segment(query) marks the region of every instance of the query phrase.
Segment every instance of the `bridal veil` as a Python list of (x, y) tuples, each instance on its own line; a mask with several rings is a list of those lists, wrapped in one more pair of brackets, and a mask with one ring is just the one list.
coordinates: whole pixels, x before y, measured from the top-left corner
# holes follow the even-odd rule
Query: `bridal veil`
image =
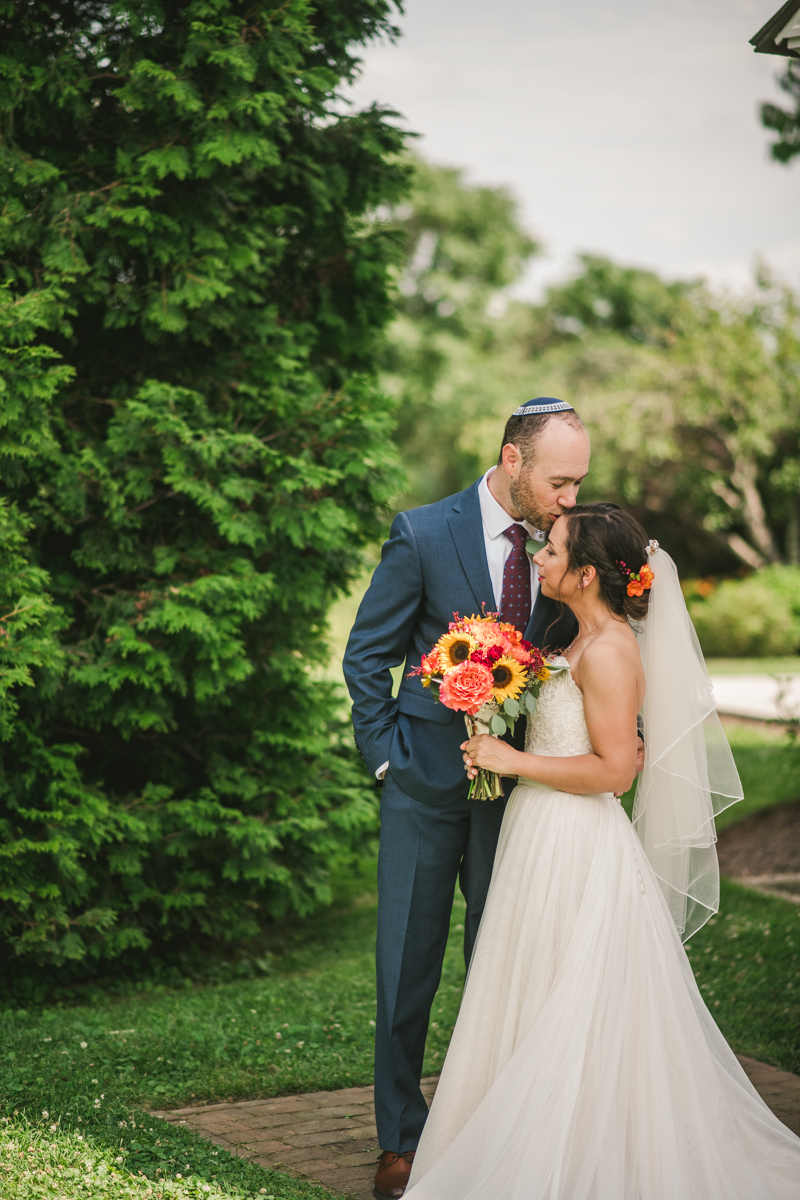
[(647, 618), (634, 626), (646, 676), (646, 696), (642, 712), (646, 762), (637, 784), (632, 821), (661, 888), (676, 926), (684, 943), (719, 909), (719, 870), (716, 849), (715, 816), (744, 796), (733, 757), (716, 710), (711, 681), (684, 601), (674, 561), (655, 541), (648, 546), (648, 561), (654, 573)]

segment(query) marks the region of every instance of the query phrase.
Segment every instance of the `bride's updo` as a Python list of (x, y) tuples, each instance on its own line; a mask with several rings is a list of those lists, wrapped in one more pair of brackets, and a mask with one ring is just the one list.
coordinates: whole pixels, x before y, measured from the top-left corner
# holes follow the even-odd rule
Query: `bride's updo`
[(613, 503), (578, 504), (563, 515), (568, 525), (565, 546), (570, 570), (578, 571), (590, 565), (596, 569), (601, 597), (614, 614), (641, 621), (647, 614), (650, 593), (646, 589), (641, 596), (628, 596), (629, 577), (618, 564), (623, 563), (632, 573), (638, 573), (647, 562), (647, 535), (643, 528), (631, 515)]

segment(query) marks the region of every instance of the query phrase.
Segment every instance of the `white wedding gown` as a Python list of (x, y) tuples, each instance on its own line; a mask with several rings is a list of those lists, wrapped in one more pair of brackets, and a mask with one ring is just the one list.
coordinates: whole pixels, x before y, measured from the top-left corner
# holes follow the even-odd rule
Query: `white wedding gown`
[[(574, 795), (525, 781), (512, 793), (503, 822), (492, 880), (456, 1027), (412, 1171), (406, 1200), (797, 1200), (800, 1195), (800, 1140), (774, 1117), (755, 1091), (704, 1004), (659, 885), (630, 821), (613, 794)], [(526, 749), (535, 754), (570, 756), (591, 752), (580, 691), (567, 670), (543, 687), (536, 716), (529, 721)]]

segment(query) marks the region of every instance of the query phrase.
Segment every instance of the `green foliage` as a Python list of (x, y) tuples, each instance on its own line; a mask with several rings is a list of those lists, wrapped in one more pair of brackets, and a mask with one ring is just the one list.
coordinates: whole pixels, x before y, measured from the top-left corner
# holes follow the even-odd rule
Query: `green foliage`
[(788, 109), (769, 103), (764, 103), (761, 107), (761, 119), (764, 127), (777, 133), (777, 139), (770, 148), (772, 157), (780, 162), (787, 163), (800, 152), (800, 64), (797, 60), (789, 59), (785, 73), (779, 79), (779, 85), (790, 96), (793, 106)]
[[(413, 202), (392, 214), (408, 236), (405, 265), (399, 276), (400, 312), (390, 329), (383, 361), (383, 383), (400, 405), (397, 437), (411, 485), (398, 504), (424, 503), (464, 487), (495, 461), (505, 421), (519, 400), (538, 394), (566, 395), (587, 423), (593, 442), (592, 468), (585, 487), (586, 498), (613, 499), (632, 509), (689, 574), (730, 573), (744, 562), (751, 568), (782, 562), (800, 565), (800, 310), (796, 295), (759, 270), (750, 296), (739, 298), (714, 293), (700, 281), (667, 282), (651, 271), (621, 266), (599, 256), (581, 255), (574, 276), (551, 288), (541, 306), (510, 301), (506, 290), (535, 246), (520, 227), (514, 206), (503, 191), (469, 188), (457, 173), (418, 164)], [(486, 249), (479, 256), (470, 239)]]
[(48, 577), (42, 569), (31, 564), (26, 553), (26, 535), (33, 526), (32, 521), (22, 516), (17, 507), (0, 498), (0, 541), (3, 551), (0, 561), (0, 740), (12, 738), (18, 714), (20, 688), (34, 687), (34, 672), (42, 693), (52, 692), (63, 670), (65, 656), (57, 638), (65, 624), (63, 611), (55, 607), (48, 591)]
[(512, 403), (504, 385), (513, 353), (504, 318), (508, 302), (505, 291), (539, 247), (520, 226), (515, 201), (504, 189), (470, 186), (463, 181), (462, 172), (414, 160), (414, 187), (409, 201), (387, 212), (386, 227), (404, 234), (405, 257), (397, 277), (398, 296), (397, 314), (386, 339), (382, 363), (382, 383), (398, 403), (397, 437), (409, 480), (409, 489), (397, 504), (416, 504), (438, 499), (473, 480), (486, 454), (477, 429), (488, 410)]
[[(586, 260), (586, 270), (566, 287), (553, 290), (554, 324), (573, 330), (572, 337), (545, 350), (538, 363), (550, 394), (567, 394), (587, 424), (594, 444), (592, 466), (586, 487), (587, 497), (612, 498), (633, 509), (646, 528), (671, 551), (683, 571), (729, 573), (738, 561), (757, 568), (769, 563), (800, 563), (800, 506), (797, 495), (800, 448), (798, 379), (800, 344), (797, 297), (760, 272), (751, 295), (740, 299), (716, 294), (702, 285), (659, 285), (651, 273), (622, 270), (600, 260)], [(620, 289), (628, 289), (627, 302), (620, 298)]]
[(794, 654), (800, 650), (800, 569), (791, 567), (769, 567), (743, 580), (725, 580), (711, 591), (706, 587), (691, 590), (688, 597), (688, 607), (704, 653), (724, 657)]
[(585, 330), (612, 332), (622, 335), (636, 342), (659, 344), (673, 340), (676, 320), (684, 301), (699, 285), (680, 281), (667, 283), (654, 272), (621, 266), (602, 256), (582, 254), (578, 256), (580, 272), (562, 284), (552, 286), (548, 291), (547, 306), (555, 327), (571, 333), (581, 333)]
[(2, 469), (8, 503), (2, 511), (2, 722), (0, 934), (13, 953), (56, 965), (137, 953), (187, 935), (227, 939), (253, 934), (267, 913), (304, 912), (329, 898), (328, 868), (375, 823), (375, 804), (344, 730), (331, 715), (339, 704), (331, 687), (318, 682), (328, 606), (361, 570), (360, 549), (380, 536), (382, 507), (398, 483), (389, 442), (393, 407), (373, 383), (374, 345), (390, 311), (388, 276), (398, 238), (369, 214), (401, 197), (408, 172), (397, 157), (403, 141), (380, 110), (338, 116), (335, 88), (355, 70), (352, 44), (391, 30), (385, 0), (247, 6), (240, 0), (167, 0), (163, 4), (66, 1), (36, 5), (0, 4), (0, 167), (5, 203), (0, 223), (0, 354), (3, 360)]

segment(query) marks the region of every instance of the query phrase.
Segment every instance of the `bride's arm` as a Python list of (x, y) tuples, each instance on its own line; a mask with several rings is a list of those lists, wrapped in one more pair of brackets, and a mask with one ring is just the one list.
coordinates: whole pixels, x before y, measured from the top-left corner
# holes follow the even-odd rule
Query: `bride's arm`
[(569, 757), (553, 757), (523, 753), (496, 738), (482, 734), (464, 743), (465, 761), (470, 776), (480, 767), (503, 774), (529, 778), (558, 790), (580, 794), (603, 792), (624, 793), (635, 778), (637, 746), (636, 716), (641, 704), (641, 670), (637, 648), (597, 641), (587, 648), (581, 657), (579, 683), (583, 693), (585, 717), (593, 753)]

